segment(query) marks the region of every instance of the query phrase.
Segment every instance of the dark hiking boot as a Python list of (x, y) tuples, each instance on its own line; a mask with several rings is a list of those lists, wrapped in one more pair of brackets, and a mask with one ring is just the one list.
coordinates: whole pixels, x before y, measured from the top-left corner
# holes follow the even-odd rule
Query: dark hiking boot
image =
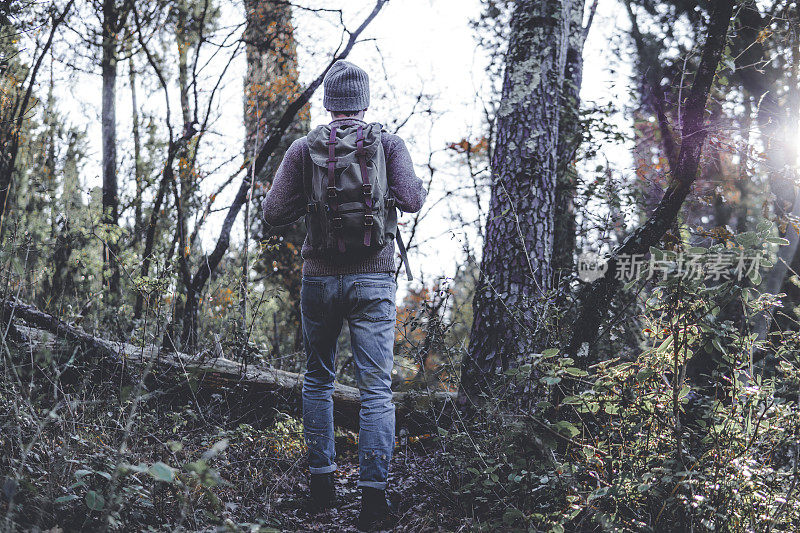
[(397, 522), (396, 510), (390, 501), (386, 497), (385, 491), (369, 487), (362, 487), (362, 499), (361, 510), (358, 519), (357, 526), (360, 531), (379, 531), (385, 529), (391, 529)]
[(332, 508), (336, 503), (336, 494), (334, 478), (334, 472), (320, 474), (310, 474), (310, 504), (311, 510), (317, 512)]

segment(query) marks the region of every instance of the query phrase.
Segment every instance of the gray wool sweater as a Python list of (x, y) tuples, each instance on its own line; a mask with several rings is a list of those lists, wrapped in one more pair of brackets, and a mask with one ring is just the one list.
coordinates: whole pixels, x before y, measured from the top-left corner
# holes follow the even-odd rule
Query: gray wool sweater
[[(304, 176), (311, 173), (313, 163), (311, 159), (306, 136), (293, 142), (285, 154), (273, 180), (271, 187), (262, 201), (263, 216), (268, 225), (277, 226), (293, 223), (304, 215), (308, 201), (303, 188)], [(398, 136), (382, 131), (381, 140), (386, 162), (388, 184), (400, 210), (406, 212), (416, 212), (420, 210), (427, 195), (422, 182), (415, 174), (410, 155), (403, 140)], [(373, 254), (354, 258), (350, 261), (334, 260), (314, 252), (306, 238), (300, 253), (304, 259), (303, 275), (314, 276), (385, 272), (395, 272), (394, 241), (390, 242)], [(330, 122), (340, 126), (365, 123), (357, 119), (347, 118)]]

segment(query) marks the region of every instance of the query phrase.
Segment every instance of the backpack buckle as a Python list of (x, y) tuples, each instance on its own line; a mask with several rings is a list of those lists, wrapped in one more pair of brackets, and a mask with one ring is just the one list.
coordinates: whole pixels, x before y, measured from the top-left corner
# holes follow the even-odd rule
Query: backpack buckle
[(341, 229), (343, 226), (343, 221), (342, 217), (333, 217), (331, 220), (331, 224), (334, 229)]
[(306, 212), (310, 214), (319, 212), (319, 206), (315, 203), (308, 203), (306, 207)]
[(364, 217), (364, 225), (367, 226), (372, 226), (374, 223), (374, 216), (371, 214), (365, 214)]
[(337, 197), (337, 191), (335, 186), (328, 186), (327, 189), (327, 197), (331, 199), (333, 199)]
[(363, 184), (362, 185), (362, 192), (364, 196), (372, 196), (372, 184), (370, 183), (365, 183)]
[(385, 206), (388, 208), (392, 208), (396, 206), (396, 200), (394, 197), (390, 197), (385, 200)]

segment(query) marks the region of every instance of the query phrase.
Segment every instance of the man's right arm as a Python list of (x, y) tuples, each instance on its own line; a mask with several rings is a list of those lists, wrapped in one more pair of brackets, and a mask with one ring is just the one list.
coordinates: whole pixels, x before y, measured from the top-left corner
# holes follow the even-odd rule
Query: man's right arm
[(269, 190), (262, 201), (263, 216), (268, 225), (275, 226), (287, 225), (294, 222), (304, 215), (307, 202), (303, 188), (303, 148), (305, 140), (301, 138), (294, 141), (285, 154), (283, 160), (279, 166)]

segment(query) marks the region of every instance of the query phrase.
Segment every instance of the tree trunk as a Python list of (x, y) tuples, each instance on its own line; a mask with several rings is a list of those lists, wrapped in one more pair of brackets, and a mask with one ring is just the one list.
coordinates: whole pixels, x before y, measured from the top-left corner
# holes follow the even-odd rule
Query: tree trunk
[(557, 283), (560, 278), (570, 275), (574, 270), (574, 255), (576, 244), (576, 225), (574, 199), (578, 176), (575, 159), (583, 134), (580, 119), (580, 91), (582, 83), (583, 57), (583, 49), (589, 27), (583, 28), (584, 2), (574, 2), (567, 13), (568, 33), (564, 76), (561, 91), (561, 107), (559, 117), (559, 126), (557, 156), (557, 178), (555, 194), (555, 212), (553, 250), (553, 268)]
[[(115, 0), (104, 0), (103, 7), (102, 40), (102, 57), (101, 61), (102, 79), (102, 104), (101, 117), (102, 139), (102, 174), (103, 180), (102, 195), (103, 223), (112, 226), (118, 225), (119, 209), (116, 151), (116, 110), (115, 106), (117, 71), (117, 39), (119, 14)], [(118, 247), (116, 241), (117, 235), (109, 235), (104, 245), (103, 256), (105, 266), (111, 273), (107, 283), (113, 302), (119, 296)]]
[(129, 60), (129, 79), (131, 95), (132, 115), (132, 129), (134, 149), (134, 172), (135, 188), (134, 211), (134, 227), (132, 244), (137, 248), (141, 242), (141, 232), (143, 228), (143, 196), (144, 186), (142, 173), (141, 150), (141, 140), (138, 107), (136, 87), (136, 77), (134, 60), (132, 56)]
[[(33, 68), (22, 78), (22, 83), (11, 83), (9, 92), (8, 100), (13, 100), (12, 104), (3, 103), (0, 119), (0, 172), (0, 241), (5, 231), (5, 219), (9, 211), (9, 200), (24, 121), (31, 111), (28, 107), (32, 96), (38, 73), (44, 58), (49, 52), (53, 42), (56, 31), (72, 8), (75, 0), (69, 0), (61, 12), (54, 12), (51, 16), (51, 23), (47, 40), (41, 48), (33, 64)], [(23, 91), (23, 85), (27, 80), (27, 88)], [(6, 108), (11, 112), (6, 114)]]
[(564, 75), (567, 45), (569, 2), (545, 2), (521, 0), (514, 5), (501, 100), (497, 122), (497, 141), (493, 156), (491, 197), (484, 242), (479, 285), (474, 298), (474, 319), (467, 353), (462, 364), (461, 405), (487, 388), (493, 377), (533, 351), (532, 330), (536, 329), (535, 300), (551, 288), (554, 223), (560, 96)]
[[(168, 145), (167, 158), (162, 171), (162, 176), (156, 194), (146, 230), (144, 249), (142, 253), (142, 261), (140, 275), (143, 278), (148, 276), (157, 237), (157, 227), (159, 219), (161, 215), (163, 201), (169, 188), (172, 184), (173, 176), (173, 166), (175, 155), (177, 149), (175, 143), (170, 141)], [(139, 319), (143, 310), (144, 298), (144, 294), (140, 291), (137, 294), (134, 310), (134, 318)]]

